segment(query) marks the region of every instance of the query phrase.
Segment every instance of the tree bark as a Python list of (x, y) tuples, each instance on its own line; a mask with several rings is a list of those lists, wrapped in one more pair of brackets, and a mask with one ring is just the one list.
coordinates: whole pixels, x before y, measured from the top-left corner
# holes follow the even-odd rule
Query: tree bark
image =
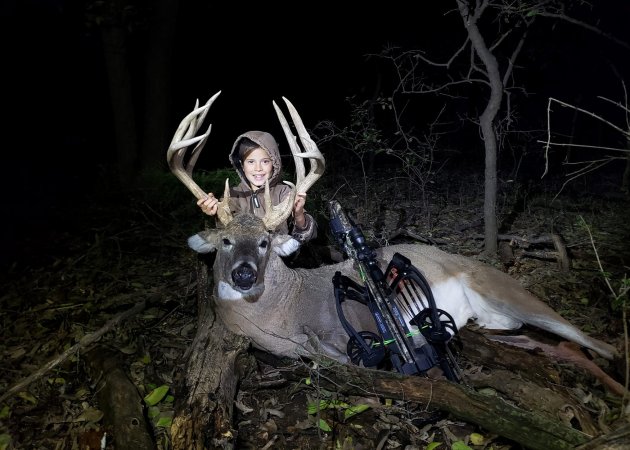
[[(350, 395), (372, 395), (384, 398), (409, 401), (424, 404), (429, 408), (448, 412), (457, 419), (476, 424), (489, 431), (516, 442), (530, 449), (571, 449), (590, 440), (591, 436), (566, 425), (560, 421), (536, 410), (531, 411), (514, 405), (500, 395), (488, 395), (461, 384), (415, 376), (407, 376), (392, 372), (378, 371), (349, 365), (329, 364), (320, 360), (320, 380), (323, 387)], [(309, 375), (304, 368), (297, 367), (295, 375), (304, 377)]]
[[(630, 135), (628, 136), (626, 148), (629, 150), (626, 157), (626, 163), (624, 172), (622, 178), (622, 192), (626, 193), (626, 194), (630, 195)], [(627, 131), (630, 133), (630, 130)]]
[(159, 0), (153, 3), (153, 13), (149, 20), (149, 38), (147, 42), (145, 73), (145, 83), (142, 143), (139, 164), (141, 171), (166, 168), (166, 161), (164, 154), (170, 142), (172, 107), (172, 90), (173, 58), (175, 47), (177, 26), (178, 0)]
[(605, 440), (603, 429), (594, 420), (587, 409), (562, 386), (560, 374), (551, 360), (543, 354), (525, 351), (521, 349), (489, 340), (481, 332), (463, 328), (459, 334), (463, 344), (460, 361), (465, 367), (466, 378), (464, 384), (460, 384), (350, 366), (339, 365), (323, 358), (319, 360), (320, 376), (314, 377), (302, 363), (290, 372), (284, 372), (291, 381), (298, 381), (304, 377), (326, 381), (321, 383), (323, 388), (346, 395), (373, 395), (378, 397), (417, 402), (426, 405), (426, 409), (435, 409), (447, 412), (457, 419), (480, 426), (487, 431), (515, 441), (526, 448), (537, 449), (564, 449), (587, 443), (592, 439)]
[(129, 379), (120, 360), (114, 352), (101, 346), (97, 346), (85, 354), (91, 379), (95, 382), (100, 408), (104, 415), (104, 423), (113, 435), (113, 445), (116, 450), (152, 450), (156, 447), (153, 438), (153, 432), (145, 419), (144, 410), (144, 403), (136, 387)]
[(574, 450), (627, 450), (630, 439), (630, 424), (627, 424), (606, 434), (584, 444), (579, 446)]
[(490, 255), (497, 254), (497, 240), (498, 228), (496, 214), (497, 177), (497, 141), (494, 129), (494, 120), (500, 108), (503, 94), (503, 86), (496, 58), (488, 48), (482, 35), (477, 25), (477, 21), (482, 15), (487, 2), (485, 2), (474, 11), (470, 11), (468, 7), (469, 2), (461, 0), (456, 0), (467, 32), (475, 51), (485, 66), (491, 90), (489, 99), (485, 109), (480, 118), (480, 126), (484, 142), (485, 153), (484, 220), (485, 246), (485, 253)]
[[(128, 56), (128, 51), (126, 33), (124, 26), (116, 17), (110, 17), (106, 24), (101, 27), (101, 34), (108, 78), (114, 127), (119, 182), (121, 186), (129, 186), (134, 182), (135, 166), (138, 156), (138, 141), (136, 129), (135, 109), (133, 101), (132, 84), (132, 78), (127, 60)], [(118, 0), (116, 5), (121, 11), (124, 5)]]
[(230, 333), (215, 315), (212, 307), (211, 288), (208, 276), (208, 266), (199, 259), (197, 270), (197, 284), (199, 316), (196, 335), (186, 355), (187, 361), (185, 369), (176, 391), (175, 413), (171, 428), (173, 450), (183, 450), (217, 448), (232, 449), (236, 438), (236, 431), (232, 424), (233, 406), (238, 383), (247, 371), (252, 358), (244, 357), (250, 342), (247, 338)]

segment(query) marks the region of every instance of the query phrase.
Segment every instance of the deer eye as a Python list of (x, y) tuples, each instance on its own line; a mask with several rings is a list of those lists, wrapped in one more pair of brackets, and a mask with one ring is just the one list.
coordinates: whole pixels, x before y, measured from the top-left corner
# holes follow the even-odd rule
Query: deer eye
[(223, 238), (223, 244), (224, 246), (228, 246), (232, 245), (231, 241), (227, 238)]
[(259, 245), (260, 248), (262, 249), (266, 249), (268, 245), (268, 241), (264, 240), (266, 241), (262, 241)]

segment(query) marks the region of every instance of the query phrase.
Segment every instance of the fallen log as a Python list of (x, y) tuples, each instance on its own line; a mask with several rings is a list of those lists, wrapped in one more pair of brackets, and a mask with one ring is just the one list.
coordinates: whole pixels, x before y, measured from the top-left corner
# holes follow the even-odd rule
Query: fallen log
[(104, 335), (126, 319), (133, 316), (146, 308), (146, 301), (142, 300), (131, 308), (119, 314), (110, 320), (98, 330), (92, 333), (87, 334), (80, 339), (80, 341), (68, 348), (60, 355), (50, 360), (43, 366), (25, 378), (10, 387), (7, 391), (0, 395), (0, 403), (42, 377), (51, 370), (65, 361), (71, 356), (76, 354), (80, 350), (85, 348), (97, 341)]
[[(415, 402), (425, 405), (429, 408), (447, 412), (457, 419), (480, 426), (486, 430), (516, 442), (527, 448), (544, 450), (555, 449), (570, 449), (589, 441), (592, 437), (563, 423), (557, 419), (553, 420), (546, 414), (521, 408), (510, 403), (502, 396), (482, 394), (467, 386), (444, 380), (433, 380), (423, 377), (402, 375), (397, 373), (373, 370), (350, 365), (342, 365), (322, 359), (318, 363), (319, 379), (325, 388), (348, 395), (370, 396)], [(309, 376), (308, 370), (302, 366), (295, 369), (297, 378)]]
[(579, 446), (574, 450), (627, 450), (630, 442), (630, 423), (627, 423), (620, 427), (585, 444)]
[(151, 450), (155, 448), (152, 431), (145, 418), (143, 401), (136, 387), (127, 376), (122, 364), (115, 352), (102, 346), (96, 346), (84, 355), (90, 377), (96, 386), (99, 408), (103, 413), (103, 421), (113, 439), (110, 443), (117, 450)]

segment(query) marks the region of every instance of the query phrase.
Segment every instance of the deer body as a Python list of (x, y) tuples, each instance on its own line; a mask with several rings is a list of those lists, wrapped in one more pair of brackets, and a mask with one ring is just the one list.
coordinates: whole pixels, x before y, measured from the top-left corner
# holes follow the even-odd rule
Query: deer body
[[(345, 268), (348, 273), (352, 266), (345, 263), (313, 269), (293, 269), (286, 267), (280, 257), (276, 255), (271, 257), (266, 272), (265, 290), (253, 304), (242, 300), (221, 298), (221, 294), (215, 289), (214, 295), (218, 313), (226, 325), (232, 332), (248, 336), (255, 347), (279, 356), (295, 358), (319, 350), (336, 360), (345, 361), (346, 347), (348, 336), (338, 318), (334, 303), (332, 278), (336, 270)], [(373, 321), (369, 312), (365, 306), (353, 302), (346, 310), (347, 317), (350, 322), (363, 324), (363, 328), (375, 331)]]
[[(231, 332), (248, 336), (256, 347), (277, 355), (294, 358), (314, 352), (321, 352), (341, 362), (346, 362), (346, 348), (349, 337), (341, 324), (336, 310), (332, 279), (337, 271), (359, 282), (351, 260), (336, 264), (310, 269), (292, 269), (286, 266), (281, 257), (295, 249), (294, 241), (288, 236), (273, 235), (266, 231), (261, 221), (248, 214), (240, 214), (224, 229), (202, 232), (189, 238), (189, 245), (195, 250), (201, 252), (217, 251), (214, 268), (215, 298), (218, 313)], [(454, 319), (457, 328), (461, 328), (471, 320), (488, 329), (511, 330), (529, 324), (589, 348), (610, 360), (617, 353), (613, 346), (588, 336), (530, 293), (517, 281), (506, 274), (484, 263), (458, 255), (447, 253), (433, 246), (414, 244), (400, 244), (377, 249), (377, 257), (381, 266), (385, 268), (395, 252), (403, 254), (420, 270), (429, 282), (437, 307), (449, 313)], [(345, 301), (345, 317), (356, 329), (376, 332), (374, 320), (366, 306), (354, 301)], [(249, 267), (255, 274), (256, 282), (244, 290), (237, 275), (242, 267)], [(260, 251), (260, 258), (252, 258), (253, 249)], [(232, 242), (238, 235), (238, 241), (226, 247), (225, 242)]]

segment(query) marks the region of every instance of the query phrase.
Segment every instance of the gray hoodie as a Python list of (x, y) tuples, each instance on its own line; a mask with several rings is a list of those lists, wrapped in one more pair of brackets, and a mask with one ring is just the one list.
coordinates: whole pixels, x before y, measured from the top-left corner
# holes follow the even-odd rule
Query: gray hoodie
[[(272, 135), (266, 132), (258, 131), (249, 131), (239, 136), (235, 141), (229, 156), (230, 161), (242, 181), (237, 186), (230, 189), (230, 207), (233, 214), (242, 211), (248, 211), (259, 217), (265, 216), (264, 197), (264, 186), (254, 191), (250, 187), (243, 170), (239, 149), (242, 139), (247, 138), (254, 142), (268, 153), (272, 161), (273, 171), (269, 180), (270, 192), (273, 206), (277, 205), (289, 195), (291, 187), (281, 182), (282, 166), (278, 144)], [(298, 242), (303, 243), (317, 237), (317, 228), (316, 223), (311, 215), (305, 212), (305, 228), (301, 229), (294, 225), (291, 216), (286, 223), (280, 225), (276, 231), (287, 234), (291, 234)]]

